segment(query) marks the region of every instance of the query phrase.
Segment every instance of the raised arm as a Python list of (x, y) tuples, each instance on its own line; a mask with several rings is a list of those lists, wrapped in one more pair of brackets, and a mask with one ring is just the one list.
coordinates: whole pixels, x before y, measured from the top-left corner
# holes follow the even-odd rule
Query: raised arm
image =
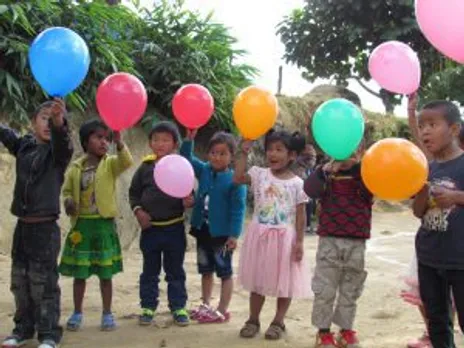
[(424, 153), (429, 160), (432, 158), (432, 157), (425, 148), (422, 143), (420, 136), (418, 122), (416, 113), (418, 101), (418, 94), (414, 93), (408, 97), (408, 122), (412, 137), (414, 142)]
[(64, 101), (61, 99), (55, 98), (52, 106), (50, 107), (51, 111), (50, 125), (51, 133), (51, 141), (53, 160), (56, 165), (66, 168), (71, 160), (73, 153), (73, 146), (67, 119), (65, 118), (66, 110)]
[(326, 174), (322, 166), (320, 166), (315, 169), (304, 182), (304, 190), (307, 195), (311, 198), (319, 198), (324, 194), (326, 185)]
[(194, 169), (195, 176), (199, 179), (204, 168), (206, 167), (206, 163), (202, 161), (195, 156), (193, 152), (194, 146), (194, 140), (197, 134), (197, 130), (187, 130), (186, 137), (181, 146), (180, 151), (180, 155), (187, 159), (191, 164)]
[(251, 177), (247, 173), (247, 162), (248, 154), (254, 142), (246, 140), (242, 143), (241, 151), (239, 153), (235, 162), (235, 170), (233, 179), (235, 184), (242, 184), (251, 185)]
[(132, 166), (134, 162), (131, 154), (128, 148), (122, 140), (120, 132), (114, 132), (114, 141), (117, 147), (117, 156), (110, 156), (110, 165), (113, 172), (116, 177), (123, 173), (126, 170)]
[(16, 156), (17, 152), (19, 149), (21, 141), (21, 138), (15, 131), (8, 127), (3, 125), (0, 125), (0, 140), (10, 153), (14, 156)]

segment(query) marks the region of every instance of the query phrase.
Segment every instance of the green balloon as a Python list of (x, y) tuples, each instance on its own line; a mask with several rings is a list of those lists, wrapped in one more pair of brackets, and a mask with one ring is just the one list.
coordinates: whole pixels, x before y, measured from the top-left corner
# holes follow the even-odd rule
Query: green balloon
[(328, 155), (334, 159), (339, 161), (347, 159), (356, 151), (362, 140), (364, 133), (364, 119), (361, 111), (356, 105), (349, 101), (344, 99), (339, 98), (330, 100), (322, 104), (316, 111), (312, 119), (312, 132), (315, 140), (322, 150)]

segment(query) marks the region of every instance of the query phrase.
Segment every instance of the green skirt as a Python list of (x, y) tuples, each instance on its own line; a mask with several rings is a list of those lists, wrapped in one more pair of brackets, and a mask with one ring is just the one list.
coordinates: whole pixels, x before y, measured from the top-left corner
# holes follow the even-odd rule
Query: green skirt
[(84, 218), (80, 217), (74, 227), (67, 236), (59, 267), (60, 274), (78, 279), (86, 279), (93, 275), (97, 276), (101, 279), (111, 279), (113, 275), (123, 271), (122, 254), (119, 238), (116, 232), (116, 226), (113, 219), (105, 219), (97, 217)]

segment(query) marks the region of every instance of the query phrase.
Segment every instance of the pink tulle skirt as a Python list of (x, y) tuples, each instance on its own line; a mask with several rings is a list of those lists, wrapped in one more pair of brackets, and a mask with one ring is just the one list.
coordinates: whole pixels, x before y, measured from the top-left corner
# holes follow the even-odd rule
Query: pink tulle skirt
[(264, 296), (269, 296), (281, 298), (310, 298), (312, 294), (311, 291), (311, 276), (310, 271), (304, 256), (302, 261), (296, 262), (293, 255), (293, 248), (296, 238), (296, 231), (288, 227), (281, 227), (271, 228), (253, 221), (249, 224), (241, 250), (238, 275), (238, 280), (242, 287), (250, 292), (254, 292)]

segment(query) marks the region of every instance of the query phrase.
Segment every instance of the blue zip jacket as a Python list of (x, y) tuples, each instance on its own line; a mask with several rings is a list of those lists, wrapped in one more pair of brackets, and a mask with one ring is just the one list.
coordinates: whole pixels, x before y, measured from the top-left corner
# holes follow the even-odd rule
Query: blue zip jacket
[(194, 145), (192, 141), (184, 141), (180, 150), (180, 154), (186, 158), (192, 165), (194, 169), (195, 175), (199, 183), (195, 198), (195, 204), (191, 219), (191, 225), (196, 228), (200, 228), (204, 222), (204, 205), (205, 196), (209, 195), (208, 210), (208, 216), (209, 230), (212, 237), (226, 236), (238, 238), (242, 230), (245, 217), (247, 189), (245, 185), (237, 185), (233, 183), (234, 170), (229, 170), (222, 172), (215, 172), (208, 162), (203, 162), (193, 155), (193, 149)]

